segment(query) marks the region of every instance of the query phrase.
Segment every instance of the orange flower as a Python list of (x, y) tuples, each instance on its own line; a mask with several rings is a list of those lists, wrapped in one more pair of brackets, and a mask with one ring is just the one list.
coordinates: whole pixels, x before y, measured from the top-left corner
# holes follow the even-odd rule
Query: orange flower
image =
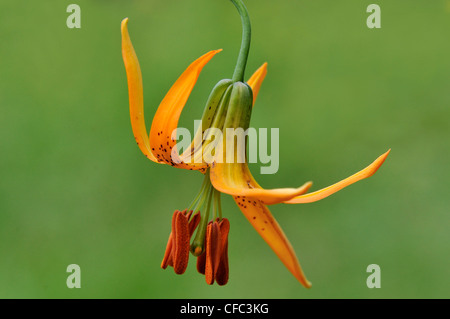
[[(197, 270), (204, 275), (208, 285), (216, 282), (220, 285), (226, 284), (229, 276), (228, 255), (228, 235), (230, 227), (229, 221), (221, 215), (220, 194), (224, 193), (232, 196), (240, 209), (254, 228), (273, 250), (287, 268), (301, 284), (307, 287), (312, 286), (304, 274), (292, 247), (279, 225), (266, 206), (281, 203), (294, 204), (318, 201), (356, 182), (371, 176), (377, 171), (388, 155), (389, 151), (380, 156), (371, 164), (357, 173), (337, 183), (317, 191), (307, 193), (312, 184), (308, 182), (297, 188), (264, 189), (255, 180), (249, 170), (247, 163), (229, 163), (225, 161), (208, 163), (203, 157), (203, 152), (207, 144), (205, 138), (197, 148), (194, 145), (180, 155), (176, 147), (176, 141), (173, 134), (178, 126), (178, 121), (182, 111), (203, 67), (221, 50), (210, 51), (193, 62), (181, 75), (165, 96), (158, 108), (151, 127), (149, 137), (144, 120), (142, 78), (138, 60), (129, 37), (127, 27), (128, 19), (123, 19), (122, 24), (122, 52), (128, 80), (130, 115), (133, 134), (140, 149), (146, 157), (157, 163), (170, 165), (178, 168), (201, 171), (205, 177), (200, 192), (189, 208), (183, 212), (175, 211), (172, 221), (172, 230), (161, 267), (165, 268), (169, 265), (174, 267), (175, 273), (180, 274), (186, 270), (189, 250), (197, 257)], [(223, 80), (216, 85), (208, 101), (203, 115), (204, 125), (197, 133), (201, 135), (205, 128), (214, 127), (222, 129), (242, 127), (245, 131), (248, 127), (253, 106), (267, 72), (266, 62), (245, 83), (233, 76), (233, 80)], [(213, 217), (210, 221), (210, 202), (214, 203)], [(225, 149), (230, 142), (224, 137), (222, 143)], [(235, 73), (243, 74), (243, 70), (237, 68)], [(195, 237), (191, 239), (195, 230), (197, 230)]]

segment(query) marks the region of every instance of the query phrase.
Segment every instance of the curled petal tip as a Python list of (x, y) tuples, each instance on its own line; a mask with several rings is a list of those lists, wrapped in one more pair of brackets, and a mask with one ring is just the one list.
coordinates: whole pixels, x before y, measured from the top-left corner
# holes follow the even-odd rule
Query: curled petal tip
[[(294, 269), (291, 270), (291, 271), (294, 276), (298, 281), (301, 284), (306, 288), (311, 288), (312, 286), (311, 282), (307, 279), (301, 268), (299, 264), (297, 264)], [(282, 260), (284, 263), (283, 259)]]
[(383, 154), (386, 158), (387, 157), (391, 151), (391, 148), (389, 148), (387, 152)]
[(391, 148), (389, 149), (388, 150), (388, 151), (383, 154), (378, 158), (381, 159), (384, 161), (390, 153), (391, 152)]
[(371, 167), (367, 172), (367, 176), (365, 177), (369, 177), (373, 175), (379, 169), (386, 159), (389, 154), (391, 150), (390, 148), (388, 151), (381, 155), (370, 165)]
[(128, 17), (126, 18), (124, 18), (121, 23), (121, 27), (122, 29), (126, 27), (128, 22)]
[[(290, 269), (295, 278), (296, 278), (301, 285), (308, 289), (312, 287), (312, 285), (310, 281), (308, 280), (297, 262), (297, 265), (295, 265), (294, 269)], [(283, 258), (281, 256), (281, 260), (284, 262)]]
[(267, 62), (266, 62), (261, 66), (260, 66), (250, 78), (247, 82), (248, 85), (252, 88), (253, 94), (253, 105), (257, 97), (261, 86), (267, 73)]
[(311, 181), (306, 182), (303, 186), (307, 191), (313, 184), (313, 182)]
[(215, 49), (217, 50), (212, 50), (206, 53), (204, 56), (211, 56), (211, 58), (222, 51), (224, 50), (222, 49)]
[(208, 56), (208, 54), (212, 56), (212, 57), (218, 53), (221, 53), (219, 52), (223, 51), (223, 49), (215, 49), (217, 50), (212, 50), (207, 53)]

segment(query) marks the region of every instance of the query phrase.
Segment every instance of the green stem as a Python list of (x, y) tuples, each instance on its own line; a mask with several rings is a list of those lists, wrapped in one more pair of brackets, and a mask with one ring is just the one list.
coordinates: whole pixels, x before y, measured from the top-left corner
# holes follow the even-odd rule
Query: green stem
[(247, 61), (250, 47), (251, 35), (251, 26), (249, 17), (248, 12), (242, 0), (230, 0), (236, 7), (241, 17), (243, 30), (242, 37), (242, 41), (240, 50), (237, 62), (234, 73), (232, 78), (233, 82), (244, 82), (244, 75)]

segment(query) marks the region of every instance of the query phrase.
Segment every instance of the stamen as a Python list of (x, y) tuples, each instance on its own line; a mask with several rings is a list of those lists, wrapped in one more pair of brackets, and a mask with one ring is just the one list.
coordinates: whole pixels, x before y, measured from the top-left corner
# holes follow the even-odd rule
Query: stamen
[[(173, 266), (172, 249), (173, 251), (173, 230), (172, 230), (169, 236), (168, 243), (167, 242), (165, 253), (161, 264), (161, 268), (166, 269), (168, 265), (169, 266)], [(173, 215), (172, 220), (173, 221), (176, 216), (179, 212), (179, 210), (176, 210)]]
[(173, 266), (172, 253), (172, 246), (173, 248), (172, 239), (172, 233), (170, 233), (164, 256), (161, 264), (161, 268), (166, 269), (168, 265)]
[[(164, 270), (168, 266), (173, 266), (175, 273), (180, 274), (184, 273), (187, 268), (189, 256), (189, 251), (198, 257), (197, 262), (197, 269), (200, 273), (205, 275), (205, 279), (208, 284), (213, 284), (215, 280), (219, 285), (227, 284), (229, 275), (227, 249), (228, 251), (228, 241), (229, 223), (227, 219), (223, 219), (222, 217), (220, 192), (214, 189), (207, 174), (198, 195), (189, 208), (183, 211), (176, 210), (173, 215), (172, 220), (172, 231), (169, 237), (164, 257), (161, 266)], [(212, 200), (213, 202), (213, 213), (214, 217), (212, 221), (209, 220)], [(193, 234), (197, 228), (197, 231), (191, 245), (189, 243)]]
[(197, 268), (198, 272), (204, 275), (207, 283), (211, 285), (216, 281), (218, 285), (224, 285), (228, 282), (229, 276), (228, 253), (228, 237), (230, 226), (229, 220), (225, 218), (221, 220), (217, 219), (208, 223), (206, 237), (205, 252), (197, 257)]
[(179, 274), (183, 274), (187, 268), (189, 256), (189, 242), (190, 238), (189, 233), (189, 225), (187, 216), (181, 212), (177, 211), (174, 215), (172, 221), (173, 246), (172, 253), (173, 261), (173, 265), (175, 273)]
[[(177, 231), (176, 227), (177, 221), (178, 215), (182, 215), (187, 221), (190, 219), (188, 223), (188, 230), (189, 238), (187, 242), (188, 244), (187, 246), (189, 251), (189, 242), (192, 235), (199, 223), (200, 219), (200, 213), (192, 214), (194, 212), (185, 210), (181, 212), (177, 209), (174, 213), (172, 220), (172, 232), (170, 233), (168, 242), (166, 248), (165, 254), (161, 264), (161, 268), (166, 269), (168, 265), (174, 267), (174, 254), (176, 254), (176, 239), (176, 234), (180, 235), (180, 231)], [(177, 268), (175, 272), (180, 271), (186, 271), (181, 268)], [(179, 261), (177, 261), (177, 267), (181, 267)], [(184, 261), (187, 266), (188, 259)], [(186, 223), (181, 219), (181, 223), (184, 224)], [(181, 254), (181, 249), (177, 251)], [(183, 229), (182, 233), (186, 231)], [(181, 227), (181, 224), (177, 225)], [(173, 229), (175, 224), (175, 230)], [(180, 244), (185, 246), (185, 244)]]
[(218, 285), (224, 285), (228, 282), (229, 276), (228, 250), (228, 237), (230, 226), (228, 219), (224, 218), (219, 222), (220, 234), (220, 248), (221, 252), (219, 264), (215, 275), (215, 279)]
[(220, 243), (221, 237), (219, 225), (216, 221), (209, 223), (207, 228), (206, 243), (206, 249), (205, 278), (206, 282), (211, 286), (214, 282), (215, 277), (218, 268), (221, 255), (221, 247)]

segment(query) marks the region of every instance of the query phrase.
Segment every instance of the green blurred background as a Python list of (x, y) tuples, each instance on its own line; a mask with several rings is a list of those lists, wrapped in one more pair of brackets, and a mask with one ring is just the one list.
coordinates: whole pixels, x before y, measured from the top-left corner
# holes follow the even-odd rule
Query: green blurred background
[[(365, 167), (379, 155), (392, 148), (389, 159), (375, 176), (356, 184), (321, 202), (301, 205), (277, 205), (270, 208), (293, 245), (313, 288), (306, 290), (292, 276), (245, 219), (230, 197), (223, 196), (223, 210), (231, 222), (229, 243), (230, 283), (223, 287), (207, 285), (195, 269), (194, 257), (182, 277), (160, 267), (174, 210), (187, 207), (200, 186), (202, 175), (149, 162), (140, 152), (131, 133), (125, 72), (120, 50), (120, 21), (129, 16), (129, 30), (142, 67), (148, 129), (157, 106), (178, 75), (195, 59), (211, 49), (225, 49), (205, 67), (183, 113), (180, 125), (192, 128), (214, 83), (223, 78), (231, 77), (240, 44), (241, 22), (233, 5), (227, 0), (120, 1), (78, 0), (81, 10), (81, 29), (68, 29), (66, 7), (75, 1), (1, 1), (0, 5), (0, 298), (449, 298), (449, 186), (450, 54), (450, 1), (380, 0), (382, 29), (368, 29), (366, 7), (375, 1), (338, 1), (246, 0), (254, 28), (247, 77), (264, 62), (269, 62), (268, 72), (252, 116), (252, 127), (280, 127), (280, 169), (276, 175), (259, 175), (259, 165), (251, 165), (255, 176), (264, 187), (293, 187), (313, 179), (315, 189), (327, 186)], [(73, 262), (81, 267), (81, 289), (66, 288), (66, 267)], [(367, 265), (376, 263), (381, 266), (381, 289), (366, 288)]]

